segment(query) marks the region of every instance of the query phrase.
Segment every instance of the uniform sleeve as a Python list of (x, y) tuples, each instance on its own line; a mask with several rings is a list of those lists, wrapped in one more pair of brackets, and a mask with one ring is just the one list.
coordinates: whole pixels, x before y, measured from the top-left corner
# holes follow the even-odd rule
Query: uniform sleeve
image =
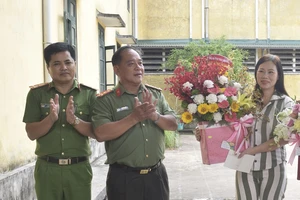
[(163, 94), (163, 93), (160, 92), (159, 99), (159, 104), (160, 114), (167, 115), (173, 115), (175, 117), (176, 115), (173, 109), (171, 109)]
[(97, 95), (96, 90), (92, 90), (91, 92), (90, 99), (90, 103), (89, 101), (90, 107), (90, 111), (89, 109), (90, 116), (89, 114), (89, 119), (88, 119), (90, 123), (92, 121), (93, 109), (94, 108), (97, 97), (96, 95), (96, 93)]
[(110, 102), (104, 97), (98, 97), (97, 99), (96, 97), (95, 103), (93, 107), (92, 118), (92, 122), (93, 128), (97, 128), (99, 126), (109, 122), (113, 121), (112, 116), (111, 110), (110, 109), (110, 105), (106, 102)]
[(26, 101), (25, 112), (24, 111), (23, 121), (24, 123), (28, 123), (37, 122), (41, 120), (41, 107), (40, 102), (37, 97), (34, 91), (35, 90), (30, 90), (28, 93)]

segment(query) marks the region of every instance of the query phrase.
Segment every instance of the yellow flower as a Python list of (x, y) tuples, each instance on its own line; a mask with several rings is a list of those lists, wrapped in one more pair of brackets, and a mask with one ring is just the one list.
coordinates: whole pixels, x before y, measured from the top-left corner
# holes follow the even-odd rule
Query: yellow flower
[(227, 89), (225, 88), (219, 88), (220, 92), (221, 93), (225, 93), (223, 92)]
[(255, 105), (251, 98), (252, 97), (247, 97), (247, 94), (246, 93), (240, 94), (242, 93), (238, 92), (238, 98), (237, 102), (241, 107), (245, 107), (247, 109), (253, 108)]
[(187, 124), (191, 122), (192, 122), (193, 118), (192, 114), (188, 112), (184, 112), (181, 117), (182, 121)]
[(199, 113), (204, 115), (205, 114), (209, 111), (209, 105), (207, 104), (200, 104), (198, 107), (198, 111)]
[(295, 120), (294, 123), (294, 129), (297, 130), (298, 133), (300, 130), (300, 120)]
[(234, 112), (238, 112), (240, 107), (239, 103), (235, 101), (233, 101), (231, 105), (231, 110)]
[(227, 70), (224, 74), (224, 76), (228, 77), (229, 74)]
[(209, 106), (209, 112), (211, 113), (215, 113), (218, 109), (219, 108), (217, 104), (215, 103), (211, 104)]

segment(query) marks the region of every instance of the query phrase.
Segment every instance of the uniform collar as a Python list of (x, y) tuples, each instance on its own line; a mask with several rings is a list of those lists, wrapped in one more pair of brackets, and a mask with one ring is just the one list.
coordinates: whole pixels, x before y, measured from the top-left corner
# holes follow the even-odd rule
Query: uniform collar
[[(128, 93), (122, 84), (119, 82), (115, 88), (114, 91), (116, 96), (119, 97), (123, 95), (124, 92), (125, 94), (125, 92), (129, 94), (130, 94), (132, 93)], [(138, 92), (139, 93), (144, 92), (142, 91), (146, 90), (146, 88), (144, 84), (141, 84)]]
[[(70, 91), (71, 91), (76, 88), (80, 91), (81, 91), (80, 84), (77, 79), (74, 79), (73, 85)], [(49, 91), (51, 88), (55, 88), (55, 85), (53, 81), (52, 80), (49, 84), (48, 89)]]

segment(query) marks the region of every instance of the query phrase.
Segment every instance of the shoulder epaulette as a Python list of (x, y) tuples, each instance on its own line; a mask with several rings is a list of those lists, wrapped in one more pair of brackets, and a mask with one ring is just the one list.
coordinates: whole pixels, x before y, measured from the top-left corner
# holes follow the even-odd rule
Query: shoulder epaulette
[(104, 91), (96, 95), (97, 97), (101, 97), (114, 91), (110, 89), (105, 91)]
[(31, 86), (29, 86), (30, 89), (34, 89), (39, 88), (44, 86), (49, 85), (49, 82), (45, 82), (47, 83), (42, 83)]
[(79, 83), (79, 86), (83, 86), (93, 90), (98, 90), (96, 89), (81, 83)]
[(150, 88), (155, 89), (161, 91), (162, 89), (148, 84), (145, 84), (145, 86)]

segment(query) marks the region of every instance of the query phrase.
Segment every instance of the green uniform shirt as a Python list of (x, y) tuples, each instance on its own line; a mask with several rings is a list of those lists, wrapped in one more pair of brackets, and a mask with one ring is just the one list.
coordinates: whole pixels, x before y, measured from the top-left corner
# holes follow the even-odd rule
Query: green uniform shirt
[(91, 154), (88, 137), (82, 135), (71, 125), (66, 121), (66, 109), (70, 95), (73, 97), (75, 108), (75, 115), (84, 121), (91, 121), (92, 108), (96, 99), (96, 90), (80, 84), (75, 80), (72, 88), (65, 96), (56, 90), (53, 82), (31, 89), (27, 96), (26, 106), (24, 115), (23, 122), (27, 123), (38, 122), (44, 119), (50, 112), (50, 103), (49, 105), (50, 98), (54, 98), (57, 93), (59, 96), (59, 117), (47, 134), (41, 137), (36, 140), (36, 150), (35, 152), (37, 156), (41, 156), (50, 155), (56, 157), (62, 158), (66, 157), (87, 156)]
[[(165, 145), (164, 142), (164, 131), (151, 120), (146, 120), (136, 124), (128, 130), (121, 136), (118, 138), (105, 142), (105, 146), (107, 155), (107, 159), (106, 163), (109, 164), (118, 163), (133, 167), (144, 167), (151, 166), (157, 163), (159, 160), (164, 158)], [(118, 121), (132, 113), (134, 106), (134, 98), (137, 95), (126, 92), (122, 85), (118, 84), (112, 91), (98, 97), (95, 104), (94, 111), (92, 119), (94, 128), (109, 122)], [(169, 106), (160, 89), (145, 85), (141, 85), (138, 95), (139, 100), (142, 102), (142, 91), (146, 89), (152, 93), (153, 100), (158, 99), (157, 106), (157, 112), (163, 115), (172, 114), (175, 118), (175, 113)]]

